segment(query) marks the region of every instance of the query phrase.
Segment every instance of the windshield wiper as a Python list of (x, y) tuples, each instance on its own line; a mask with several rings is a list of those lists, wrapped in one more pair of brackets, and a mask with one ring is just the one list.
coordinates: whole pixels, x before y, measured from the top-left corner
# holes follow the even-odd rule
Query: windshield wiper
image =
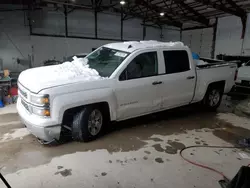
[(0, 178), (6, 186), (7, 188), (11, 188), (11, 187), (7, 181), (0, 172)]

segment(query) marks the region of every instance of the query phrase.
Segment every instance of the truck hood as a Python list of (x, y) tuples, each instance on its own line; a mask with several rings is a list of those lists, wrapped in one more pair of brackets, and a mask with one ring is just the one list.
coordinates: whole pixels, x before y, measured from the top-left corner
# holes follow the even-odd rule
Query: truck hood
[(238, 79), (243, 80), (245, 80), (250, 81), (250, 66), (242, 66), (244, 67), (240, 67), (238, 70), (238, 77), (237, 75)]
[(95, 69), (91, 69), (85, 61), (86, 60), (74, 58), (74, 61), (70, 62), (66, 62), (60, 65), (56, 65), (36, 68), (29, 69), (24, 71), (19, 75), (18, 82), (26, 88), (31, 91), (35, 93), (37, 93), (44, 89), (53, 87), (58, 86), (80, 82), (88, 82), (90, 81), (106, 79), (106, 78), (101, 77)]

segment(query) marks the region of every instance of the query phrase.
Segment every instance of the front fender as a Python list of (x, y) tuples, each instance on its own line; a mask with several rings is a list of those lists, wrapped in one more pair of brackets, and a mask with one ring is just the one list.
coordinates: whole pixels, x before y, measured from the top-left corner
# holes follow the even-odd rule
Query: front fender
[(69, 109), (76, 107), (103, 102), (107, 102), (109, 106), (110, 112), (110, 117), (111, 121), (115, 120), (116, 118), (116, 109), (115, 111), (117, 104), (115, 98), (115, 96), (112, 89), (108, 88), (103, 88), (99, 89), (89, 90), (75, 92), (71, 93), (64, 93), (66, 94), (56, 96), (53, 100), (51, 107), (51, 115), (57, 119), (61, 125), (63, 118), (64, 112)]

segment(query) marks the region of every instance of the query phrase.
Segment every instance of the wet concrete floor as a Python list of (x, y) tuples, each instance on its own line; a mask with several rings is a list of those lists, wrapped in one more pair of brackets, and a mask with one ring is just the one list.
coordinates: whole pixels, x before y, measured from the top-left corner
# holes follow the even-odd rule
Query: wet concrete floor
[[(3, 174), (8, 174), (15, 173), (24, 169), (34, 168), (43, 165), (49, 164), (56, 158), (76, 153), (93, 152), (101, 150), (107, 151), (111, 156), (120, 153), (131, 153), (139, 151), (148, 147), (149, 143), (153, 143), (149, 146), (154, 150), (143, 150), (144, 155), (140, 160), (148, 161), (149, 156), (154, 154), (175, 156), (184, 147), (190, 145), (190, 140), (195, 145), (202, 145), (206, 146), (212, 142), (213, 137), (226, 143), (235, 145), (240, 138), (250, 136), (250, 130), (236, 123), (232, 124), (224, 119), (219, 118), (218, 114), (221, 112), (225, 114), (232, 111), (232, 107), (225, 100), (218, 112), (208, 112), (201, 110), (197, 110), (200, 106), (194, 105), (138, 118), (110, 125), (110, 126), (103, 136), (96, 140), (88, 143), (79, 143), (71, 141), (57, 146), (44, 146), (38, 143), (35, 137), (27, 133), (22, 136), (15, 135), (15, 137), (11, 137), (17, 129), (22, 129), (25, 127), (20, 123), (16, 123), (18, 116), (17, 114), (10, 114), (0, 115), (0, 167)], [(59, 165), (54, 175), (59, 175), (64, 177), (72, 175), (72, 168), (65, 169)], [(117, 163), (122, 165), (139, 160), (132, 155), (130, 159), (125, 159), (108, 160), (109, 164)], [(153, 160), (159, 164), (170, 162), (170, 157), (165, 159), (156, 155)], [(107, 176), (107, 172), (101, 172), (97, 177), (102, 177)], [(208, 140), (200, 135), (207, 135), (211, 135)], [(3, 140), (3, 136), (7, 134), (10, 138)], [(4, 123), (15, 122), (14, 124), (9, 124), (5, 126)], [(180, 138), (178, 135), (182, 135)]]

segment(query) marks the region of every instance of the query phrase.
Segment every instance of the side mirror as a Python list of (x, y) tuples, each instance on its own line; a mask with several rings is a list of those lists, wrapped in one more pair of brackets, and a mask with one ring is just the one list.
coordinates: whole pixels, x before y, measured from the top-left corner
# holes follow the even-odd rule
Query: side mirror
[(246, 63), (243, 63), (242, 66), (246, 66)]

